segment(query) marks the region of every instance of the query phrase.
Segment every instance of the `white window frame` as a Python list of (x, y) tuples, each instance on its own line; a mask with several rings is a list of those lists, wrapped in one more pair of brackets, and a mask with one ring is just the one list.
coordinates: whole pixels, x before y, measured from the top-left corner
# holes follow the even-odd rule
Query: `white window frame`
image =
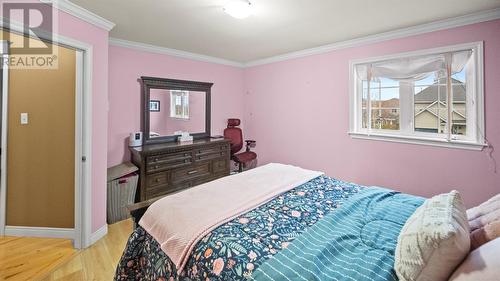
[[(474, 150), (482, 150), (486, 145), (484, 133), (484, 66), (483, 41), (475, 42), (415, 51), (362, 59), (351, 60), (349, 64), (349, 81), (350, 107), (349, 134), (352, 138), (416, 144), (465, 149)], [(387, 60), (410, 57), (464, 51), (466, 50), (473, 50), (473, 62), (472, 66), (475, 71), (475, 78), (467, 82), (467, 96), (466, 101), (467, 123), (467, 130), (471, 130), (467, 137), (455, 135), (450, 139), (444, 138), (438, 134), (433, 133), (417, 132), (413, 130), (414, 114), (414, 104), (413, 100), (414, 94), (408, 97), (404, 95), (400, 95), (400, 130), (381, 130), (362, 128), (362, 91), (358, 91), (359, 87), (362, 87), (362, 82), (357, 79), (356, 70), (356, 66), (360, 64), (368, 64)], [(402, 109), (406, 104), (407, 110)], [(475, 92), (469, 94), (470, 89)], [(402, 88), (404, 83), (400, 83)], [(467, 69), (471, 68), (470, 64)], [(368, 113), (368, 117), (372, 114)]]
[[(190, 111), (189, 106), (189, 91), (177, 90), (170, 90), (170, 117), (173, 118), (185, 120), (189, 120)], [(180, 115), (176, 113), (175, 102), (176, 97), (180, 94), (181, 98), (181, 103), (187, 103), (187, 105), (182, 104), (183, 111)], [(183, 110), (186, 109), (187, 107), (187, 110)], [(186, 97), (184, 98), (181, 97)]]

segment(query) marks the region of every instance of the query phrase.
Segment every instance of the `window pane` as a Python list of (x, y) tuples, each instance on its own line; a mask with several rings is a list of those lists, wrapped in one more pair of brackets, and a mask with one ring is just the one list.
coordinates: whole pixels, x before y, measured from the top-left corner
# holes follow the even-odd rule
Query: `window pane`
[(453, 100), (452, 125), (452, 134), (461, 135), (466, 135), (466, 121), (467, 116), (466, 107), (466, 80), (465, 76), (466, 72), (465, 66), (461, 72), (452, 75)]
[(371, 129), (392, 130), (400, 130), (400, 114), (399, 91), (399, 82), (385, 78), (381, 78), (379, 82), (373, 82), (370, 84), (371, 102)]
[(368, 118), (367, 108), (363, 108), (362, 111), (362, 128), (366, 129), (367, 128)]
[(367, 93), (368, 93), (367, 85), (367, 81), (362, 81), (363, 88), (362, 93), (362, 128), (365, 129), (367, 128), (368, 120), (367, 106), (368, 102), (368, 97)]

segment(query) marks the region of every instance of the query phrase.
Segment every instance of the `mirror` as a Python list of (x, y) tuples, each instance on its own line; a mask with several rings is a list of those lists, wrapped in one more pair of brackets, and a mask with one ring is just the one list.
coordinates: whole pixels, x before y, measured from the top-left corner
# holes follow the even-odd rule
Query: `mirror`
[(189, 133), (195, 139), (207, 137), (210, 135), (210, 90), (213, 83), (169, 79), (148, 77), (141, 77), (143, 89), (144, 102), (143, 106), (144, 112), (144, 143), (154, 143), (171, 141), (175, 141), (178, 136), (180, 131)]
[(199, 91), (169, 90), (167, 89), (150, 89), (150, 137), (152, 138), (175, 135), (175, 132), (181, 131), (191, 133), (189, 134), (205, 132), (205, 107), (206, 93)]

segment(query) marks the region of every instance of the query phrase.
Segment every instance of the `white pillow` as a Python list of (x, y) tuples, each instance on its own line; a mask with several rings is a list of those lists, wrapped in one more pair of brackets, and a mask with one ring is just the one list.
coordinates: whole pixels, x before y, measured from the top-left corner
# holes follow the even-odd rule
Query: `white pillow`
[(465, 207), (459, 193), (455, 190), (449, 193), (438, 195), (426, 200), (406, 222), (399, 236), (395, 254), (395, 271), (400, 281), (435, 281), (446, 280), (469, 252), (470, 247), (469, 226)]

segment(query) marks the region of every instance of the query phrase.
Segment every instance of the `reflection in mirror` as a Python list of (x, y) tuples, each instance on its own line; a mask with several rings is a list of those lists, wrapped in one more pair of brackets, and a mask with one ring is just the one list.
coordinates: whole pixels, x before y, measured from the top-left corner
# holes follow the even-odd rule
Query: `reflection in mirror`
[(169, 89), (150, 89), (150, 116), (149, 120), (150, 134), (150, 138), (175, 135), (175, 132), (182, 131), (192, 134), (205, 132), (205, 113), (206, 93), (201, 91), (167, 90)]

